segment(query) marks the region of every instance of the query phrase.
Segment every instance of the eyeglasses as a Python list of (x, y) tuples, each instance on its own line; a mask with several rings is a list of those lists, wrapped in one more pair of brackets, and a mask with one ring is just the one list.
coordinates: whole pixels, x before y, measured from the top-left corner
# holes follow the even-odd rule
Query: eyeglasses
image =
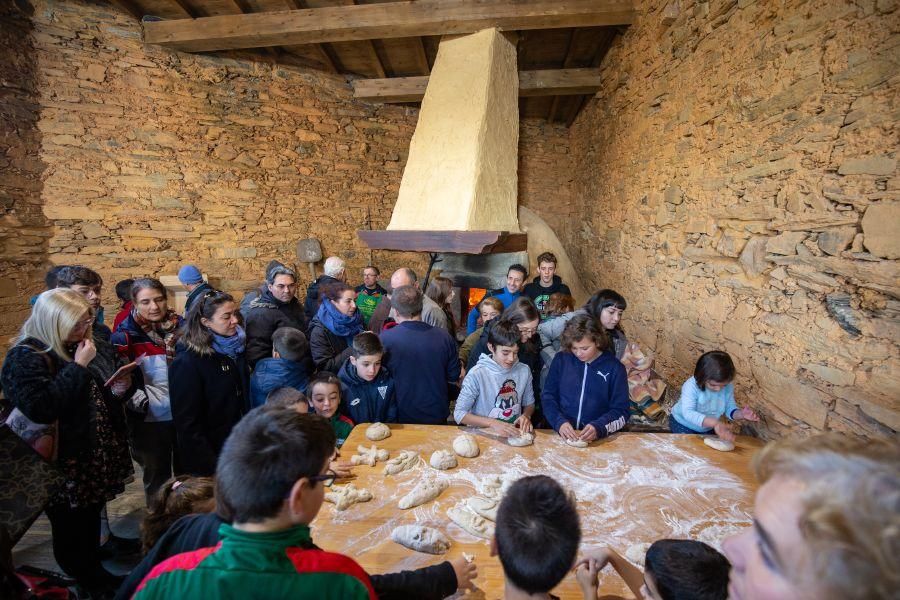
[(521, 334), (526, 335), (530, 335), (534, 334), (537, 330), (537, 328), (528, 328), (520, 326), (518, 326), (518, 330)]
[(312, 482), (322, 482), (326, 486), (331, 486), (334, 482), (337, 477), (337, 473), (330, 469), (323, 475), (312, 476), (307, 479)]

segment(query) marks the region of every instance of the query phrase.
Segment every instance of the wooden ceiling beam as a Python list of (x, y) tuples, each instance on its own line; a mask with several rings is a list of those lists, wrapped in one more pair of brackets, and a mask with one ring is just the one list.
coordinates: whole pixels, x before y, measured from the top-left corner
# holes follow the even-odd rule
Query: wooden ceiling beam
[[(593, 94), (600, 88), (600, 72), (595, 69), (562, 69), (554, 70), (519, 71), (519, 97)], [(422, 100), (429, 80), (427, 76), (379, 79), (358, 79), (353, 82), (355, 98), (369, 101), (389, 103), (418, 102)]]
[[(611, 29), (604, 32), (604, 37), (599, 44), (597, 51), (592, 60), (591, 65), (595, 69), (599, 67), (607, 53), (608, 53), (616, 37), (617, 33), (616, 29)], [(566, 127), (571, 127), (588, 99), (588, 96), (582, 96), (573, 103), (573, 108), (566, 119)]]
[(420, 37), (416, 37), (413, 43), (413, 53), (416, 64), (420, 72), (424, 75), (429, 75), (431, 67), (429, 63), (423, 39)]
[[(313, 44), (317, 52), (320, 56), (323, 64), (333, 73), (338, 73), (340, 69), (339, 70), (338, 62), (335, 57), (333, 51), (324, 44)], [(304, 0), (286, 0), (289, 7), (294, 10), (305, 10), (306, 6)]]
[(144, 13), (135, 3), (130, 0), (110, 0), (110, 3), (126, 12), (139, 21), (143, 18)]
[(518, 30), (621, 25), (632, 24), (636, 14), (632, 0), (495, 0), (488, 2), (477, 0), (420, 0), (235, 15), (222, 15), (190, 20), (171, 20), (144, 23), (144, 42), (189, 52), (198, 52), (271, 46), (472, 33), (485, 28), (494, 27), (507, 31)]
[[(579, 30), (577, 28), (573, 28), (569, 35), (565, 54), (561, 65), (563, 69), (571, 68), (572, 57), (573, 53), (572, 52), (577, 34)], [(557, 111), (560, 99), (559, 95), (553, 97), (547, 116), (547, 121), (551, 123), (555, 120), (555, 116)]]
[(192, 19), (196, 19), (203, 15), (186, 0), (173, 0), (182, 10), (186, 14)]

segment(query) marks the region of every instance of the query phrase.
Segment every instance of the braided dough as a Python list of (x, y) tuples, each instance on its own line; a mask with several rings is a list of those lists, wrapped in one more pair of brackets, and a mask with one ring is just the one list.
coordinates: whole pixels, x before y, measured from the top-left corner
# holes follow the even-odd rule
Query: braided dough
[(401, 451), (399, 455), (387, 461), (386, 465), (383, 472), (386, 475), (394, 475), (412, 468), (418, 464), (419, 458), (418, 452), (410, 451)]

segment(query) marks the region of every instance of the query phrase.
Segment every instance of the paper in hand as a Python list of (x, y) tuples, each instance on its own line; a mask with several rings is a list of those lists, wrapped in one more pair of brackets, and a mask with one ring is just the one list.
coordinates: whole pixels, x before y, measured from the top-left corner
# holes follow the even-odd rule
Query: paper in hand
[(141, 356), (136, 360), (125, 365), (120, 368), (105, 382), (104, 386), (109, 387), (115, 380), (124, 375), (129, 373), (139, 366)]

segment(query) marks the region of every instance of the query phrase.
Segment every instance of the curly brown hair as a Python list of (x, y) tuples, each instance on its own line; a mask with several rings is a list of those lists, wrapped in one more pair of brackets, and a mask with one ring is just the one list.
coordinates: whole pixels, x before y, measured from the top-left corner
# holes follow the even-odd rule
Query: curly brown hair
[(561, 348), (567, 351), (571, 351), (573, 344), (583, 339), (587, 338), (593, 341), (601, 352), (608, 350), (612, 346), (609, 337), (605, 330), (590, 315), (578, 315), (571, 319), (567, 324), (561, 336), (560, 341)]

